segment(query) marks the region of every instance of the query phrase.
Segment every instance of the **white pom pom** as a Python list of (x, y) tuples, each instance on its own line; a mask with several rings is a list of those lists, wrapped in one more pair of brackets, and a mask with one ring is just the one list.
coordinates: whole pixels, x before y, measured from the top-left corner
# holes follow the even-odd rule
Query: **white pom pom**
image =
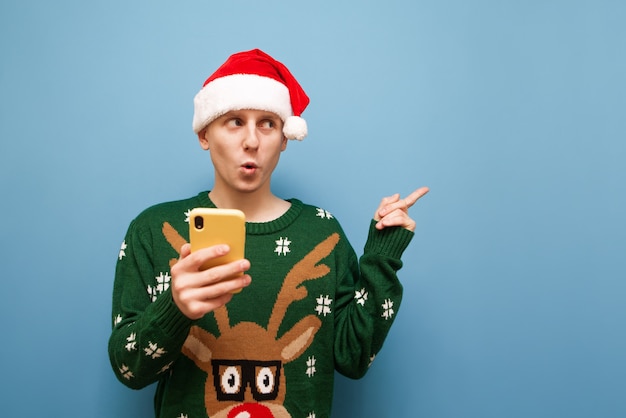
[(296, 116), (289, 116), (285, 121), (283, 129), (283, 132), (286, 138), (291, 139), (303, 140), (307, 136), (308, 130), (306, 122), (303, 118)]

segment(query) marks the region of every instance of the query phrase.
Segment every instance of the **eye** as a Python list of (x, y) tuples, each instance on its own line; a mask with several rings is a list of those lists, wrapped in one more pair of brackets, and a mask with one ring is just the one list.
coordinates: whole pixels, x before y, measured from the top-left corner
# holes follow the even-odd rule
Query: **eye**
[(232, 119), (228, 119), (226, 123), (229, 128), (241, 127), (243, 124), (242, 120), (238, 118), (230, 118)]
[(276, 123), (274, 120), (268, 119), (263, 119), (265, 120), (261, 121), (260, 126), (263, 129), (272, 129), (276, 127)]
[(274, 374), (271, 369), (267, 367), (263, 367), (257, 371), (256, 382), (257, 388), (259, 393), (264, 394), (270, 394), (274, 390), (275, 378)]
[(241, 387), (241, 373), (238, 367), (230, 366), (223, 370), (221, 377), (221, 384), (223, 392), (227, 394), (235, 394), (239, 392)]

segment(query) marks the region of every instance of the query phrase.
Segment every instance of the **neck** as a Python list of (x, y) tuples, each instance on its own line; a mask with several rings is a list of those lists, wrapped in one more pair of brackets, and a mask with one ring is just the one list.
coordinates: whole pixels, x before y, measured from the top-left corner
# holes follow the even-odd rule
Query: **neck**
[(290, 203), (276, 196), (270, 192), (263, 192), (259, 191), (243, 193), (244, 192), (235, 192), (225, 193), (218, 188), (210, 191), (209, 196), (212, 202), (219, 208), (239, 209), (245, 214), (247, 222), (268, 222), (276, 219), (285, 213), (290, 208)]

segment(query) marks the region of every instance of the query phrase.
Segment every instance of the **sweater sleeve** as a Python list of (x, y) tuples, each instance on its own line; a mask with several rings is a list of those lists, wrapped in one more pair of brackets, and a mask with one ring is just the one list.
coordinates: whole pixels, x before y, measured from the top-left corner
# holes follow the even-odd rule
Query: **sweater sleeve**
[(377, 230), (372, 220), (363, 254), (358, 262), (353, 250), (349, 263), (338, 279), (336, 299), (338, 303), (335, 321), (335, 368), (342, 374), (351, 378), (359, 378), (365, 375), (369, 366), (381, 348), (392, 325), (401, 302), (403, 289), (396, 273), (402, 266), (401, 256), (415, 233), (400, 227)]
[(109, 339), (108, 351), (112, 367), (118, 379), (127, 386), (136, 389), (142, 388), (160, 379), (180, 355), (182, 346), (191, 326), (192, 321), (182, 314), (173, 301), (169, 284), (169, 270), (158, 271), (168, 266), (155, 266), (152, 257), (153, 251), (150, 230), (142, 230), (134, 220), (127, 233), (116, 266), (112, 308), (113, 314), (113, 329)]

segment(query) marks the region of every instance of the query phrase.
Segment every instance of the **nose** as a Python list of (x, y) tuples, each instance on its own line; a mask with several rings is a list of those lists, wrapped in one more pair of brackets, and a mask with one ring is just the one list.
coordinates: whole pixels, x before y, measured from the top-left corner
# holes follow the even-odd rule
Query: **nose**
[(258, 135), (255, 124), (248, 124), (245, 132), (245, 136), (243, 142), (243, 146), (245, 150), (253, 149), (257, 149), (259, 145), (259, 140)]
[(258, 403), (245, 403), (236, 406), (228, 412), (228, 418), (256, 417), (263, 418), (272, 418), (275, 416), (268, 407), (262, 404)]

